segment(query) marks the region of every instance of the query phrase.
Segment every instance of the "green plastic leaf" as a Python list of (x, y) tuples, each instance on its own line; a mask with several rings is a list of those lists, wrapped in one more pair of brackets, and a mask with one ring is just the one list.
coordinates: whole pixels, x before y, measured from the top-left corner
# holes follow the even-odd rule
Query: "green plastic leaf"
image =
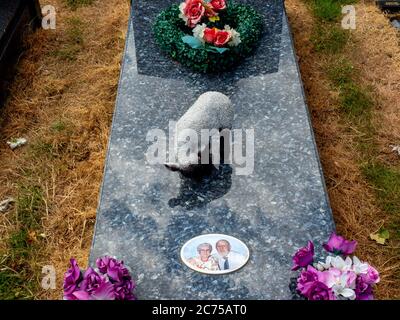
[(203, 47), (203, 43), (199, 40), (196, 38), (192, 36), (183, 36), (182, 39), (182, 41), (190, 46), (195, 49), (199, 49)]

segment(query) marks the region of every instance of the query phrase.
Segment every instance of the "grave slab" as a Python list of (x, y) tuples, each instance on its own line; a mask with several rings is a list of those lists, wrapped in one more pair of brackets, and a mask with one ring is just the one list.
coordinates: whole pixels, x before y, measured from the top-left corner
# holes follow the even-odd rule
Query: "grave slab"
[[(319, 243), (327, 240), (334, 227), (333, 221), (300, 77), (288, 24), (282, 1), (273, 0), (266, 2), (262, 0), (242, 1), (253, 5), (264, 15), (267, 31), (261, 42), (260, 48), (239, 67), (231, 72), (220, 75), (195, 74), (171, 61), (158, 50), (151, 35), (151, 22), (160, 10), (175, 1), (141, 1), (135, 0), (129, 25), (116, 105), (107, 155), (89, 264), (94, 265), (98, 256), (111, 255), (123, 260), (129, 267), (137, 283), (136, 293), (139, 299), (290, 299), (294, 297), (290, 288), (292, 254), (309, 240)], [(179, 118), (193, 103), (199, 95), (210, 90), (220, 91), (231, 97), (235, 110), (234, 128), (255, 128), (255, 160), (253, 173), (246, 176), (235, 175), (235, 167), (224, 166), (212, 176), (200, 182), (184, 178), (160, 165), (151, 165), (146, 162), (145, 154), (151, 143), (146, 141), (146, 134), (151, 129), (161, 129), (168, 133), (168, 122)], [(179, 252), (184, 243), (195, 236), (208, 233), (219, 233), (231, 235), (243, 241), (250, 250), (250, 261), (239, 271), (223, 275), (205, 275), (189, 269), (180, 261)], [(138, 16), (148, 23), (140, 23)]]

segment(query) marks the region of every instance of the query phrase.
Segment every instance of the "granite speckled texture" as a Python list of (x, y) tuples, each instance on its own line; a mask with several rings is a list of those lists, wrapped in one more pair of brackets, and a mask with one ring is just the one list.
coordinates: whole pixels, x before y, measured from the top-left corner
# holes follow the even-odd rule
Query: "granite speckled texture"
[[(279, 32), (279, 42), (263, 43), (264, 46), (274, 45), (273, 51), (280, 53), (277, 71), (255, 75), (239, 67), (230, 78), (226, 74), (218, 81), (202, 76), (188, 74), (182, 78), (164, 75), (155, 76), (159, 71), (139, 73), (135, 45), (136, 29), (130, 24), (105, 170), (90, 261), (93, 266), (96, 258), (103, 255), (112, 255), (125, 261), (137, 282), (136, 293), (139, 299), (291, 299), (296, 298), (291, 291), (294, 273), (290, 271), (292, 253), (311, 239), (318, 243), (326, 240), (334, 229), (333, 222), (300, 78), (285, 14), (280, 1), (267, 1), (277, 6), (274, 10), (281, 10), (281, 28)], [(255, 165), (253, 174), (246, 176), (235, 175), (233, 166), (225, 165), (202, 182), (182, 177), (160, 165), (156, 166), (145, 163), (145, 153), (150, 143), (146, 142), (146, 133), (152, 128), (168, 129), (168, 121), (177, 119), (190, 107), (200, 94), (209, 90), (219, 90), (230, 97), (235, 109), (234, 128), (255, 128)], [(179, 252), (183, 244), (191, 238), (206, 233), (224, 233), (238, 238), (249, 246), (250, 259), (246, 266), (232, 274), (213, 276), (197, 273), (180, 262)], [(275, 64), (277, 60), (271, 59), (259, 51), (254, 58), (260, 64)], [(247, 1), (258, 7), (262, 1)], [(270, 65), (264, 69), (273, 70)]]

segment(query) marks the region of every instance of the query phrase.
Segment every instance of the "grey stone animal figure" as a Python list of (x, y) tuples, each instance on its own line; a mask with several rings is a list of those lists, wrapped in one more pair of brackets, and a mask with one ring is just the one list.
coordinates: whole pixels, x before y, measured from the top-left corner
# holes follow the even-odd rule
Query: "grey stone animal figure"
[[(202, 94), (180, 119), (176, 123), (174, 142), (175, 142), (174, 154), (176, 162), (165, 163), (165, 166), (172, 171), (177, 171), (188, 175), (193, 174), (206, 165), (201, 164), (201, 160), (202, 154), (205, 150), (209, 151), (210, 139), (205, 144), (201, 138), (201, 130), (206, 129), (211, 130), (215, 129), (221, 131), (225, 129), (231, 129), (234, 117), (234, 111), (230, 98), (220, 92), (210, 91)], [(195, 146), (193, 141), (187, 141), (188, 132), (184, 129), (193, 129), (197, 134), (199, 145)], [(196, 150), (188, 155), (186, 155), (190, 145), (190, 150)]]

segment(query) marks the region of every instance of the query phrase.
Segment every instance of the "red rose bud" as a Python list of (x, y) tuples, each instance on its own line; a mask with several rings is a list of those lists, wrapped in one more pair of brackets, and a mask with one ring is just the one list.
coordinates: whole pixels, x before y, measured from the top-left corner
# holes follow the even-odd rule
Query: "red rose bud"
[(211, 0), (209, 4), (212, 8), (213, 9), (217, 11), (226, 9), (226, 1), (224, 0)]
[(217, 29), (215, 28), (206, 28), (204, 31), (204, 40), (208, 43), (214, 43), (214, 42), (216, 38), (217, 33)]
[(223, 30), (219, 30), (216, 34), (215, 38), (214, 45), (218, 47), (222, 47), (228, 43), (230, 41), (231, 35), (228, 31)]
[(201, 20), (205, 13), (205, 8), (203, 4), (202, 0), (186, 0), (186, 5), (184, 10), (184, 14), (188, 19), (187, 23), (189, 27), (195, 27)]

